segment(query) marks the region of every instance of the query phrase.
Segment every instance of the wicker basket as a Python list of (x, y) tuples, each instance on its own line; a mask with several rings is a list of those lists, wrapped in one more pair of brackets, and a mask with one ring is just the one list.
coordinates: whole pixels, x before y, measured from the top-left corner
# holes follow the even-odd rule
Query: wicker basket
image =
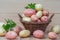
[(31, 31), (32, 34), (33, 32), (34, 31), (38, 29), (44, 31), (45, 31), (46, 28), (51, 21), (51, 20), (54, 15), (54, 14), (49, 15), (49, 20), (46, 22), (39, 23), (37, 22), (24, 22), (21, 20), (22, 18), (20, 14), (18, 14), (20, 18), (21, 23), (23, 24), (26, 29)]

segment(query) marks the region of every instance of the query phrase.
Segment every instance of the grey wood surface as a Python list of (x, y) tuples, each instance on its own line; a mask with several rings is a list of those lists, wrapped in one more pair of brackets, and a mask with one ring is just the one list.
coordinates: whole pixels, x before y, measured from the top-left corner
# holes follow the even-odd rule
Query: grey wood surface
[(41, 3), (42, 4), (44, 9), (46, 9), (50, 12), (55, 13), (60, 13), (60, 0), (0, 0), (0, 13), (8, 13), (12, 12), (16, 13), (19, 12), (23, 12), (25, 6), (29, 3)]
[[(60, 26), (60, 14), (55, 14), (52, 20), (52, 21), (46, 29), (45, 33), (45, 37), (43, 39), (39, 39), (35, 38), (32, 36), (31, 36), (27, 38), (23, 38), (17, 37), (18, 38), (14, 40), (52, 40), (50, 39), (49, 39), (47, 35), (53, 25), (55, 25), (59, 24)], [(16, 14), (18, 13), (13, 14), (15, 13), (2, 13), (4, 14), (0, 14), (0, 22), (5, 22), (4, 19), (7, 18), (13, 19), (17, 24), (18, 25), (23, 29), (25, 29), (23, 25), (22, 24), (21, 22), (20, 24), (20, 20), (18, 19), (20, 19), (18, 15)], [(0, 40), (8, 40), (4, 37), (0, 37)], [(58, 34), (58, 36), (56, 40), (60, 40), (60, 34)]]

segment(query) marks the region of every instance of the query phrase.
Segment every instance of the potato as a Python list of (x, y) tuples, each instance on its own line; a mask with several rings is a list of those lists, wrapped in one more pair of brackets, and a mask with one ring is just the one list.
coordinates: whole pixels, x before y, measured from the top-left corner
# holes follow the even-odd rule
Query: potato
[(11, 40), (16, 38), (18, 35), (17, 36), (16, 32), (12, 31), (8, 31), (5, 36), (7, 39), (11, 39)]
[(0, 36), (5, 36), (6, 32), (3, 28), (0, 28)]
[(30, 31), (28, 30), (22, 30), (19, 34), (20, 37), (26, 37), (30, 36)]
[(24, 17), (23, 16), (22, 21), (31, 22), (32, 21), (30, 17)]
[(42, 17), (42, 11), (38, 11), (36, 14), (37, 17), (40, 18)]
[(36, 4), (35, 7), (36, 10), (39, 11), (43, 10), (43, 6), (40, 4)]
[(34, 13), (35, 15), (35, 10), (31, 9), (27, 9), (24, 11), (24, 15), (28, 17), (31, 17)]
[(32, 15), (31, 17), (32, 21), (37, 21), (38, 19), (36, 15)]
[(50, 29), (53, 31), (51, 32), (60, 33), (60, 25), (56, 25)]

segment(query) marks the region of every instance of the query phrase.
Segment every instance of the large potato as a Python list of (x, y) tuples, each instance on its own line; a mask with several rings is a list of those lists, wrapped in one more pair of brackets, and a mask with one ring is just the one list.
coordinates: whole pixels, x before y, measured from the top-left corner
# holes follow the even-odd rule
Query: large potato
[(30, 31), (28, 30), (22, 30), (19, 34), (20, 37), (26, 37), (30, 36)]

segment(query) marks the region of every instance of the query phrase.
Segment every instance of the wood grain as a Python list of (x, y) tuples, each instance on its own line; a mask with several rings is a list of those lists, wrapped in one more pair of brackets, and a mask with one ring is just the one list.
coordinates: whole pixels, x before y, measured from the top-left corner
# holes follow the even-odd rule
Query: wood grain
[(46, 9), (50, 12), (56, 13), (60, 13), (60, 0), (0, 0), (0, 13), (4, 13), (8, 12), (6, 13), (11, 12), (23, 12), (25, 6), (29, 3), (41, 3), (42, 4), (44, 9)]

